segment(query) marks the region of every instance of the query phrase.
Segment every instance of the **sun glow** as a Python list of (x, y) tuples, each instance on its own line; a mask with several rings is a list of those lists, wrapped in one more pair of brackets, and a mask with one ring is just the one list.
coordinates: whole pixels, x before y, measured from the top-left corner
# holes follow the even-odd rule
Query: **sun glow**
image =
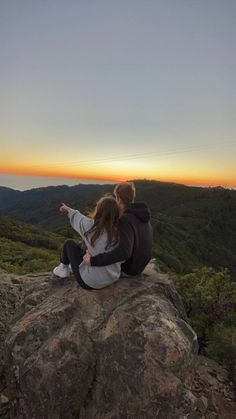
[(214, 186), (236, 187), (236, 176), (222, 173), (215, 173), (212, 171), (199, 168), (199, 171), (195, 170), (191, 170), (185, 164), (181, 169), (181, 165), (173, 162), (168, 164), (150, 162), (143, 160), (130, 160), (119, 160), (109, 161), (97, 164), (77, 164), (72, 165), (64, 163), (61, 168), (56, 165), (40, 164), (35, 162), (21, 163), (12, 162), (8, 163), (2, 161), (0, 167), (0, 173), (5, 174), (23, 175), (67, 178), (80, 179), (95, 179), (103, 181), (115, 181), (113, 182), (125, 181), (129, 179), (140, 179), (144, 178), (168, 182), (173, 182), (191, 185)]
[[(90, 2), (73, 2), (69, 8), (65, 2), (35, 2), (34, 7), (29, 7), (27, 0), (22, 0), (20, 9), (17, 0), (3, 2), (1, 13), (4, 22), (1, 27), (1, 57), (2, 61), (0, 83), (1, 96), (0, 107), (0, 173), (8, 174), (108, 181), (117, 181), (142, 178), (196, 185), (217, 185), (236, 187), (235, 95), (235, 72), (230, 70), (235, 69), (235, 16), (231, 7), (225, 6), (224, 2), (217, 2), (213, 15), (211, 2), (172, 2), (171, 9), (167, 1), (162, 3), (161, 12), (157, 2), (139, 2), (134, 14), (132, 2), (121, 2), (117, 8), (111, 1), (106, 8), (95, 2), (92, 14)], [(202, 28), (199, 34), (199, 20)]]

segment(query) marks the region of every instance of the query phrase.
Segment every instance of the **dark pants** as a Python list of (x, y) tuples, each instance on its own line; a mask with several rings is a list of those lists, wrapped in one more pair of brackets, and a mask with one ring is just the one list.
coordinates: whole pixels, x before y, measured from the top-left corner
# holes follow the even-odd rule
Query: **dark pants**
[(64, 243), (61, 256), (61, 262), (66, 265), (71, 265), (72, 271), (77, 281), (81, 287), (88, 290), (92, 290), (94, 288), (89, 287), (83, 280), (81, 277), (80, 273), (79, 268), (80, 263), (83, 261), (84, 250), (82, 250), (81, 246), (75, 241), (71, 239), (67, 239)]

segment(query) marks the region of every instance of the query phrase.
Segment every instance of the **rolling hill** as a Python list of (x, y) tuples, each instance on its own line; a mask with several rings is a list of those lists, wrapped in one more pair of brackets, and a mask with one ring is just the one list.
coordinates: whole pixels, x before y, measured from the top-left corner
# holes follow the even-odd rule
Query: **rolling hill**
[(54, 233), (43, 231), (37, 227), (12, 219), (7, 216), (0, 216), (0, 268), (12, 273), (23, 274), (30, 272), (39, 272), (51, 270), (58, 262), (61, 248), (64, 238)]
[[(193, 268), (203, 265), (211, 266), (215, 268), (226, 267), (230, 270), (232, 276), (236, 280), (236, 191), (219, 188), (211, 188), (191, 187), (177, 184), (154, 181), (139, 180), (135, 182), (137, 193), (137, 200), (147, 202), (151, 210), (154, 233), (154, 245), (153, 254), (157, 258), (162, 269), (171, 269), (178, 273), (186, 273), (191, 272)], [(105, 193), (112, 193), (113, 185), (78, 185), (72, 187), (64, 186), (40, 188), (22, 192), (16, 191), (6, 188), (0, 188), (0, 213), (9, 216), (13, 219), (25, 222), (64, 237), (71, 234), (68, 228), (68, 221), (58, 211), (59, 204), (63, 202), (84, 212), (93, 207), (97, 199)]]

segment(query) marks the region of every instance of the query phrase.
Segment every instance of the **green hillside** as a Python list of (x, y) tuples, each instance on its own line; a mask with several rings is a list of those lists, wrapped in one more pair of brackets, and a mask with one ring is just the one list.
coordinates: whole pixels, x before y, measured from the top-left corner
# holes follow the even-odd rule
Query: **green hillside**
[(0, 216), (0, 268), (12, 273), (23, 274), (31, 272), (39, 272), (51, 270), (58, 262), (61, 246), (65, 238), (50, 232), (45, 232), (36, 227), (19, 221), (13, 220), (6, 216)]
[[(155, 181), (139, 180), (135, 182), (137, 193), (137, 201), (146, 201), (151, 210), (154, 233), (154, 243), (153, 254), (163, 270), (171, 270), (180, 274), (185, 274), (200, 266), (208, 266), (216, 269), (225, 268), (229, 269), (232, 277), (236, 280), (236, 191), (219, 188), (210, 188), (192, 187), (171, 183), (166, 183)], [(113, 185), (78, 185), (73, 187), (61, 186), (35, 189), (18, 193), (16, 197), (13, 191), (0, 191), (0, 198), (4, 192), (4, 209), (0, 210), (11, 217), (37, 226), (45, 231), (49, 230), (64, 237), (71, 234), (68, 220), (57, 211), (61, 202), (65, 202), (69, 205), (85, 212), (94, 206), (97, 199), (103, 194), (113, 190)], [(17, 205), (12, 202), (17, 198)], [(7, 196), (11, 197), (7, 203)]]

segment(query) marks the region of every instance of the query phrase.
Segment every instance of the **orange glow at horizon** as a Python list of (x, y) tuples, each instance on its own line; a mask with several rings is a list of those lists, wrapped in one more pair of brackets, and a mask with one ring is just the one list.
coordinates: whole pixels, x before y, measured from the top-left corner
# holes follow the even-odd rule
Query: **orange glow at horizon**
[(172, 7), (165, 1), (159, 8), (159, 2), (139, 2), (134, 14), (133, 2), (121, 2), (118, 8), (116, 2), (107, 2), (106, 8), (95, 2), (92, 13), (90, 2), (73, 1), (69, 3), (52, 1), (34, 2), (34, 7), (29, 7), (29, 2), (13, 0), (19, 7), (13, 7), (12, 2), (4, 1), (4, 21), (1, 27), (2, 41), (0, 45), (2, 62), (0, 84), (1, 95), (0, 108), (0, 186), (16, 185), (21, 189), (33, 185), (95, 183), (116, 183), (133, 179), (143, 179), (194, 186), (236, 188), (236, 129), (235, 108), (236, 100), (235, 77), (236, 57), (235, 53), (236, 33), (234, 6), (228, 6), (226, 2), (217, 2), (212, 14), (212, 2), (173, 2)]
[(100, 168), (80, 168), (79, 171), (74, 169), (66, 170), (51, 169), (40, 167), (36, 168), (29, 165), (24, 167), (20, 165), (6, 165), (1, 164), (0, 170), (0, 174), (20, 175), (31, 176), (54, 177), (62, 178), (94, 180), (105, 181), (114, 181), (114, 183), (119, 182), (126, 181), (130, 179), (147, 179), (165, 182), (171, 182), (194, 186), (221, 186), (231, 188), (236, 188), (236, 176), (228, 177), (219, 177), (211, 175), (206, 176), (202, 173), (194, 176), (186, 176), (185, 174), (178, 171), (174, 174), (164, 174), (155, 170), (142, 170), (126, 171), (124, 170), (121, 176), (119, 169), (115, 170), (102, 167)]

